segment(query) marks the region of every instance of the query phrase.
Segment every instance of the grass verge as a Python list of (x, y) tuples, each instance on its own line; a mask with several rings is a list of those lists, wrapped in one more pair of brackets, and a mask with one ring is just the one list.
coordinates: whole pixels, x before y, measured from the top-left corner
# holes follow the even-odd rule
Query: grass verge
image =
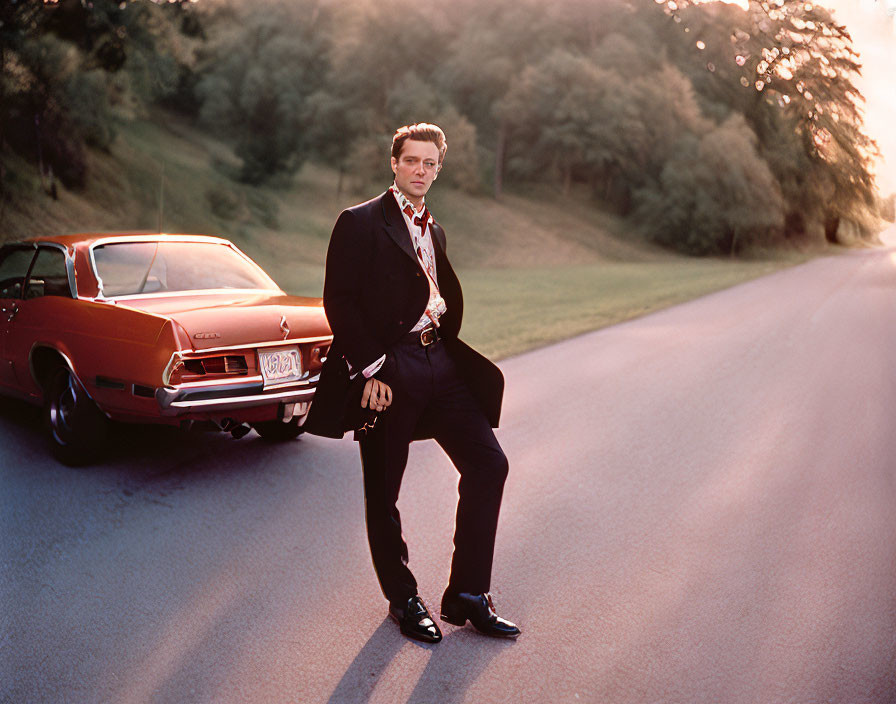
[(631, 319), (741, 283), (806, 260), (807, 256), (794, 256), (774, 260), (746, 261), (711, 259), (678, 259), (670, 261), (625, 263), (618, 262), (576, 266), (503, 270), (466, 270), (459, 273), (465, 292), (464, 316), (462, 338), (491, 358), (498, 359), (517, 354), (590, 331)]

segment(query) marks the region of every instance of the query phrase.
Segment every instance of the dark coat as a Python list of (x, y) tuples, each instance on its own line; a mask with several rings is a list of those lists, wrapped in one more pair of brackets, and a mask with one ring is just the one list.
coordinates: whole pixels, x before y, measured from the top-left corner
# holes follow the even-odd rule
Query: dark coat
[[(337, 387), (327, 383), (326, 377), (333, 373), (336, 362), (345, 357), (354, 371), (362, 370), (377, 360), (414, 327), (424, 312), (429, 298), (429, 284), (412, 246), (411, 238), (395, 197), (388, 191), (378, 197), (343, 211), (335, 224), (328, 249), (323, 297), (325, 311), (334, 337), (306, 426), (309, 433), (341, 438), (340, 419), (343, 399), (329, 397)], [(463, 298), (460, 284), (446, 256), (446, 240), (443, 228), (434, 222), (431, 228), (436, 258), (436, 270), (440, 293), (446, 302), (447, 312), (440, 320), (439, 336), (493, 428), (498, 426), (504, 387), (503, 375), (495, 365), (458, 338), (463, 312)], [(423, 417), (414, 437), (423, 438), (433, 436)]]

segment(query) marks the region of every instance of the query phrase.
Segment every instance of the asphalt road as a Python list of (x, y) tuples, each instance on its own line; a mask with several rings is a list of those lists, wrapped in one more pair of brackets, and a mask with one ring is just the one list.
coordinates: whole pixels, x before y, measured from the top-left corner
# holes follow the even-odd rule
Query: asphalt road
[[(47, 457), (33, 412), (14, 402), (0, 402), (0, 699), (4, 702), (368, 702), (404, 704), (634, 702), (896, 702), (896, 249), (876, 249), (823, 258), (693, 302), (503, 362), (508, 388), (500, 439), (512, 461), (498, 536), (493, 592), (499, 611), (524, 628), (518, 642), (499, 642), (445, 624), (443, 643), (428, 647), (404, 639), (389, 619), (368, 558), (357, 450), (352, 442), (305, 438), (286, 446), (149, 428), (126, 428), (105, 464), (87, 469), (64, 469)], [(415, 443), (399, 503), (422, 596), (437, 608), (450, 561), (456, 474), (435, 445)]]

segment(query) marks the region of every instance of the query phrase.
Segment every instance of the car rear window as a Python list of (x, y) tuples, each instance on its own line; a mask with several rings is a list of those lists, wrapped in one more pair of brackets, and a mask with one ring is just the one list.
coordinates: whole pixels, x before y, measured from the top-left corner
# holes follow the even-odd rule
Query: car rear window
[(224, 289), (279, 290), (275, 283), (256, 265), (225, 244), (197, 242), (122, 242), (99, 245), (93, 251), (96, 272), (101, 282), (103, 295), (107, 297), (165, 292)]

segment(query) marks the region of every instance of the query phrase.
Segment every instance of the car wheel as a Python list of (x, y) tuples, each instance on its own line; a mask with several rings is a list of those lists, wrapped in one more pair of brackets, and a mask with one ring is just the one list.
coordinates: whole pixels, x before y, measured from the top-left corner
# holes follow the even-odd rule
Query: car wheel
[(299, 418), (294, 418), (288, 422), (276, 421), (270, 421), (255, 423), (252, 426), (263, 439), (272, 442), (279, 442), (293, 440), (300, 436), (304, 431), (304, 427), (299, 425)]
[(67, 367), (61, 367), (53, 371), (46, 392), (44, 407), (44, 421), (52, 454), (62, 463), (73, 466), (82, 465), (98, 457), (108, 433), (108, 421), (88, 395), (74, 374)]

